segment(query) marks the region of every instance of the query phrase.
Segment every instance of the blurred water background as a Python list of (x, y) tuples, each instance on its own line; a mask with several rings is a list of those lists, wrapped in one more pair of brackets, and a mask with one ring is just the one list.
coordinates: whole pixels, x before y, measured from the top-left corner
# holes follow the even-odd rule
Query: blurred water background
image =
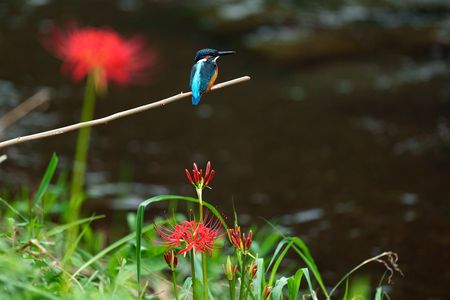
[[(107, 96), (97, 102), (96, 116), (103, 116), (188, 90), (188, 79), (195, 51), (207, 47), (237, 51), (238, 55), (221, 58), (219, 81), (250, 74), (252, 81), (206, 95), (199, 107), (192, 107), (188, 100), (120, 120), (94, 129), (89, 163), (88, 184), (90, 199), (85, 210), (108, 213), (110, 236), (121, 235), (126, 212), (133, 211), (141, 200), (159, 193), (193, 194), (184, 177), (183, 169), (195, 161), (203, 164), (210, 159), (218, 175), (206, 198), (231, 217), (233, 201), (244, 225), (255, 223), (264, 224), (263, 218), (273, 219), (307, 241), (328, 282), (333, 283), (355, 264), (386, 249), (398, 252), (405, 278), (395, 277), (392, 299), (450, 299), (450, 293), (450, 83), (450, 0), (372, 0), (296, 1), (292, 0), (200, 1), (126, 0), (102, 1), (2, 0), (0, 4), (0, 115), (4, 114), (42, 87), (50, 87), (52, 94), (51, 101), (44, 109), (36, 110), (1, 133), (1, 140), (78, 122), (84, 85), (72, 83), (60, 74), (60, 63), (42, 47), (40, 40), (51, 24), (63, 25), (75, 21), (81, 25), (109, 26), (126, 35), (141, 34), (158, 53), (158, 64), (148, 85), (128, 88), (110, 87)], [(23, 184), (37, 185), (52, 152), (60, 155), (62, 168), (70, 168), (76, 135), (72, 133), (14, 146), (0, 152), (9, 156), (0, 169), (0, 185), (18, 191)], [(374, 266), (366, 272), (382, 272), (382, 266)]]

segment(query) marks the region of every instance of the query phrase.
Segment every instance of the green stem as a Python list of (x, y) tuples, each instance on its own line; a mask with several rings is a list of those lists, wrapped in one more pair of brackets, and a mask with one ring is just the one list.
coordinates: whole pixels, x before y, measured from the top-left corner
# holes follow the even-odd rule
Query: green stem
[(197, 194), (199, 202), (199, 222), (203, 222), (203, 206), (202, 193), (202, 189), (196, 189)]
[(244, 255), (242, 263), (241, 276), (241, 282), (240, 289), (239, 300), (241, 300), (245, 299), (244, 296), (245, 279), (246, 275), (247, 256), (248, 255)]
[(251, 283), (249, 281), (247, 285), (248, 285), (248, 286), (245, 293), (245, 298), (243, 299), (248, 299), (248, 297), (250, 290)]
[(204, 300), (207, 300), (208, 298), (208, 283), (207, 272), (207, 268), (206, 253), (202, 253), (202, 266), (203, 282), (203, 286)]
[[(67, 211), (66, 212), (66, 220), (68, 223), (76, 221), (79, 216), (81, 206), (85, 198), (84, 191), (86, 164), (89, 148), (91, 127), (84, 127), (79, 130), (78, 134), (71, 184), (71, 193)], [(90, 74), (87, 80), (84, 97), (80, 120), (82, 122), (92, 120), (94, 112), (96, 99), (95, 83), (94, 74)], [(78, 234), (79, 226), (73, 226), (68, 232), (66, 250), (71, 247), (71, 245), (75, 240)]]
[(176, 273), (174, 269), (172, 272), (172, 277), (173, 287), (175, 298), (176, 300), (180, 299), (178, 297), (178, 293), (176, 281)]
[(194, 258), (195, 256), (193, 251), (191, 251), (191, 272), (192, 276), (193, 290), (193, 299), (195, 300), (197, 299), (196, 294), (198, 288), (197, 287), (196, 276), (195, 271), (195, 267)]
[(230, 300), (235, 300), (235, 280), (233, 279), (231, 280), (229, 280), (229, 288), (230, 296)]
[[(202, 262), (203, 292), (203, 296), (204, 300), (208, 300), (208, 286), (207, 267), (206, 254), (202, 252), (201, 259), (202, 257)], [(199, 222), (203, 222), (203, 206), (202, 193), (202, 189), (196, 189), (197, 194), (199, 202)]]

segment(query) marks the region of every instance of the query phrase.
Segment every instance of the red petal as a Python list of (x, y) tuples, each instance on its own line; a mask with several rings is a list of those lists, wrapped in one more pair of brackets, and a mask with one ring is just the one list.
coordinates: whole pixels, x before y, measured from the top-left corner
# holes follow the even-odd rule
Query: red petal
[(191, 176), (188, 170), (186, 169), (185, 168), (185, 173), (187, 178), (191, 184), (194, 184), (194, 181), (193, 181)]
[(210, 161), (208, 161), (206, 166), (205, 177), (208, 177), (211, 167), (211, 165)]

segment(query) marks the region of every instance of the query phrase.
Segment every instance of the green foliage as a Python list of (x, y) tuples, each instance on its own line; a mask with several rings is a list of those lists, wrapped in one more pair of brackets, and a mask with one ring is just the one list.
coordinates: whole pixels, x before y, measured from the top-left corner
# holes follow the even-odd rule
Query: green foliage
[[(61, 224), (53, 223), (54, 215), (49, 212), (56, 212), (60, 215), (68, 215), (70, 206), (61, 204), (67, 199), (66, 182), (64, 175), (55, 180), (58, 158), (53, 155), (34, 197), (25, 186), (15, 198), (5, 193), (0, 199), (0, 264), (0, 299), (67, 299), (71, 300), (98, 299), (168, 299), (171, 285), (171, 275), (163, 258), (165, 246), (158, 243), (153, 224), (144, 225), (144, 212), (151, 204), (164, 201), (173, 205), (179, 201), (197, 205), (198, 199), (184, 196), (166, 195), (152, 197), (140, 204), (136, 214), (129, 214), (126, 221), (131, 232), (107, 245), (91, 225), (105, 216), (92, 216)], [(209, 280), (209, 299), (229, 299), (228, 281), (223, 272), (222, 266), (228, 254), (232, 257), (233, 265), (240, 265), (233, 281), (234, 287), (243, 291), (239, 296), (243, 299), (261, 300), (269, 298), (275, 300), (286, 299), (329, 299), (344, 281), (343, 299), (367, 299), (372, 295), (378, 300), (383, 299), (382, 280), (376, 290), (371, 290), (369, 279), (360, 276), (350, 282), (349, 277), (367, 263), (383, 258), (388, 252), (365, 261), (344, 275), (329, 293), (311, 253), (301, 238), (286, 235), (271, 225), (253, 229), (256, 233), (250, 253), (244, 256), (232, 248), (225, 234), (208, 260), (207, 272)], [(199, 258), (195, 260), (196, 277), (195, 283), (190, 275), (190, 262), (180, 258), (177, 269), (177, 285), (179, 299), (192, 299), (194, 286), (198, 289), (197, 298), (202, 299), (202, 266)], [(65, 242), (68, 231), (78, 226), (83, 229), (71, 246), (71, 259), (66, 261)], [(203, 205), (220, 221), (225, 233), (228, 227), (222, 216), (210, 203), (203, 201)], [(172, 221), (179, 222), (187, 217), (181, 214), (175, 214)], [(152, 223), (160, 224), (167, 223), (165, 219), (157, 218)], [(255, 276), (251, 275), (250, 269), (254, 263), (257, 267)], [(286, 258), (290, 262), (286, 268)]]

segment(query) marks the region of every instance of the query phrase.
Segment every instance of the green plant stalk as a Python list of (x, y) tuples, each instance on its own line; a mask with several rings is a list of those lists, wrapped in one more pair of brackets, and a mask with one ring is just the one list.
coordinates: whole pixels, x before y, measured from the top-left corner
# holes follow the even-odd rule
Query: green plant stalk
[[(202, 260), (202, 265), (203, 285), (203, 294), (204, 300), (208, 300), (208, 286), (207, 267), (206, 254), (204, 253), (203, 252), (201, 256)], [(203, 223), (203, 208), (202, 189), (196, 189), (196, 190), (199, 202), (199, 221)]]
[(201, 258), (202, 256), (202, 265), (203, 283), (203, 287), (204, 299), (207, 300), (208, 298), (208, 285), (207, 270), (206, 253), (202, 253)]
[(202, 189), (196, 188), (196, 191), (199, 203), (199, 222), (203, 222), (203, 204), (202, 193)]
[(231, 279), (233, 280), (229, 280), (229, 286), (230, 300), (235, 300), (235, 279)]
[(195, 300), (197, 299), (196, 295), (197, 285), (196, 279), (195, 268), (194, 258), (195, 256), (193, 251), (191, 251), (191, 270), (192, 279), (193, 287), (193, 300)]
[(174, 270), (172, 270), (172, 279), (174, 295), (176, 300), (178, 300), (179, 299), (178, 294), (177, 286), (176, 281), (176, 271)]
[(247, 258), (248, 260), (247, 255), (244, 255), (244, 257), (242, 261), (241, 278), (241, 283), (240, 287), (239, 300), (241, 300), (245, 299), (244, 296), (245, 278), (246, 276)]
[[(66, 222), (73, 222), (77, 220), (79, 216), (81, 206), (85, 198), (84, 192), (84, 188), (86, 168), (86, 164), (89, 148), (91, 127), (84, 127), (79, 130), (76, 147), (75, 157), (72, 175), (71, 188), (71, 193), (68, 207), (70, 208), (66, 211)], [(96, 99), (95, 80), (95, 76), (92, 72), (87, 79), (80, 121), (83, 122), (92, 120), (94, 112)], [(77, 237), (79, 229), (79, 226), (74, 226), (69, 230), (68, 230), (66, 242), (66, 251), (70, 248), (72, 244)], [(65, 255), (72, 255), (72, 253), (68, 253)]]
[(249, 282), (247, 284), (247, 288), (245, 294), (245, 298), (243, 299), (248, 299), (249, 294), (250, 292), (251, 282), (249, 279)]

